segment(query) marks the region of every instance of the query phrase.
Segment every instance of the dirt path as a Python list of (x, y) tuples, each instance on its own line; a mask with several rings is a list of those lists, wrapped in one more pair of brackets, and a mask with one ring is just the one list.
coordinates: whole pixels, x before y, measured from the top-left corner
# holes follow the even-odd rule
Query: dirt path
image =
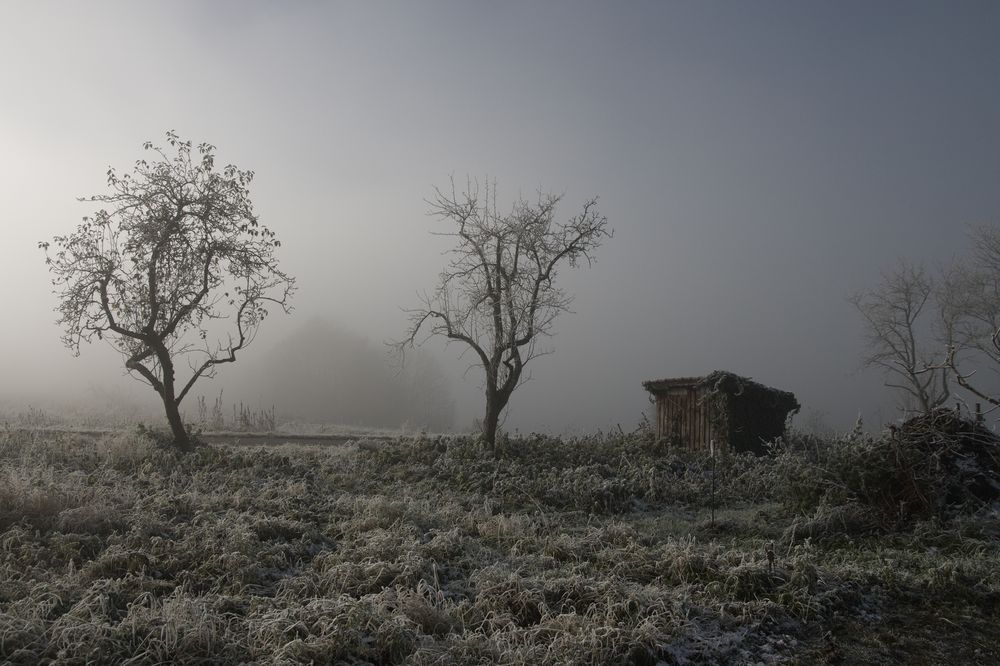
[[(215, 432), (203, 433), (198, 436), (203, 440), (211, 444), (266, 446), (298, 445), (315, 446), (344, 446), (353, 441), (363, 439), (382, 441), (390, 441), (393, 437), (343, 434), (318, 434), (314, 435), (304, 434), (269, 433)], [(81, 429), (40, 427), (27, 429), (35, 432), (56, 433), (65, 433), (94, 438), (117, 434), (125, 431), (110, 429)]]
[[(270, 446), (291, 445), (327, 446), (342, 446), (361, 438), (357, 436), (345, 435), (301, 435), (274, 433), (203, 433), (199, 436), (206, 441), (213, 444)], [(389, 438), (369, 438), (387, 442)]]

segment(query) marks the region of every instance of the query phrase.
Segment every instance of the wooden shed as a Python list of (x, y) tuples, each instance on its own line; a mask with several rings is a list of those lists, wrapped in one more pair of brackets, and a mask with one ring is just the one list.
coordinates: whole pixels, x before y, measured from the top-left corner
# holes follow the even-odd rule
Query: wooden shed
[(656, 400), (656, 438), (687, 449), (708, 451), (713, 439), (719, 451), (765, 453), (765, 444), (784, 434), (787, 417), (799, 410), (800, 406), (793, 393), (768, 387), (730, 372), (716, 371), (704, 377), (688, 377), (646, 381), (642, 384)]

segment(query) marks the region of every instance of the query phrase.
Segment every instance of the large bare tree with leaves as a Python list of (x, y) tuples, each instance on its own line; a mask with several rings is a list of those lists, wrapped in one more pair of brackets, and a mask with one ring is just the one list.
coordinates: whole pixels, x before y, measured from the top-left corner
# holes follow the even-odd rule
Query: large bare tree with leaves
[(273, 232), (259, 222), (248, 192), (254, 173), (231, 166), (215, 169), (215, 147), (204, 142), (196, 147), (169, 131), (166, 140), (172, 155), (148, 142), (143, 146), (152, 158), (137, 160), (132, 173), (121, 175), (112, 167), (107, 172), (108, 193), (80, 199), (103, 206), (91, 217), (85, 217), (73, 233), (42, 244), (60, 303), (58, 307), (65, 345), (78, 355), (81, 343), (103, 338), (123, 355), (126, 371), (152, 386), (162, 401), (176, 446), (186, 450), (193, 444), (178, 408), (198, 379), (213, 376), (220, 365), (232, 362), (251, 343), (271, 307), (288, 312), (295, 281), (279, 268), (274, 250), (281, 245)]
[(969, 232), (972, 249), (971, 254), (946, 271), (938, 292), (944, 335), (941, 343), (948, 346), (947, 362), (943, 364), (953, 375), (957, 384), (979, 398), (995, 406), (1000, 406), (1000, 395), (996, 390), (996, 378), (977, 374), (979, 370), (1000, 371), (1000, 229), (993, 227), (972, 227)]
[(535, 201), (518, 200), (507, 214), (497, 211), (496, 184), (469, 183), (460, 195), (453, 184), (449, 192), (437, 189), (430, 203), (431, 214), (445, 221), (451, 229), (440, 234), (454, 238), (449, 260), (433, 293), (423, 295), (421, 307), (410, 310), (410, 324), (406, 338), (397, 345), (400, 352), (433, 335), (464, 344), (485, 375), (485, 413), (481, 428), (487, 449), (494, 452), (499, 419), (516, 388), (524, 381), (528, 364), (545, 351), (537, 345), (541, 339), (551, 335), (554, 319), (569, 308), (573, 298), (556, 284), (561, 267), (576, 267), (582, 262), (592, 263), (594, 251), (612, 234), (605, 216), (598, 213), (596, 199), (587, 200), (580, 211), (565, 222), (557, 222), (554, 214), (562, 196), (540, 193)]
[(942, 359), (933, 357), (937, 341), (934, 336), (936, 302), (934, 280), (922, 266), (901, 260), (895, 268), (883, 274), (881, 282), (874, 288), (855, 293), (848, 300), (864, 319), (866, 348), (862, 361), (864, 367), (881, 369), (886, 378), (885, 385), (898, 390), (911, 410), (927, 413), (944, 404), (950, 396), (948, 369), (933, 362)]

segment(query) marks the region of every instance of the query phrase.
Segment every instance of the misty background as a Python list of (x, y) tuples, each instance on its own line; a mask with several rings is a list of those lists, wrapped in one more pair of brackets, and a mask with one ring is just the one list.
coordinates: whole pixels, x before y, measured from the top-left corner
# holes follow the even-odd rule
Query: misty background
[(4, 2), (0, 6), (0, 265), (5, 300), (0, 331), (0, 401), (8, 404), (157, 405), (154, 391), (123, 375), (123, 361), (105, 345), (90, 345), (75, 359), (60, 343), (49, 276), (37, 242), (70, 231), (93, 207), (74, 198), (104, 192), (107, 166), (128, 172), (146, 139), (161, 144), (165, 130), (218, 146), (218, 160), (257, 172), (251, 195), (262, 221), (278, 234), (282, 267), (299, 280), (292, 316), (273, 315), (237, 363), (196, 386), (183, 409), (192, 414), (196, 394), (276, 408), (278, 417), (375, 425), (468, 429), (482, 413), (481, 377), (457, 347), (432, 340), (402, 373), (391, 366), (383, 342), (401, 338), (418, 291), (433, 290), (449, 244), (424, 200), (453, 176), (496, 179), (502, 208), (539, 190), (565, 194), (556, 216), (563, 221), (593, 194), (615, 231), (591, 268), (561, 273), (561, 285), (576, 296), (573, 311), (557, 320), (550, 354), (529, 365), (533, 379), (514, 394), (505, 428), (562, 433), (635, 426), (647, 404), (641, 381), (727, 369), (797, 394), (806, 419), (845, 429), (862, 413), (871, 427), (899, 416), (879, 373), (858, 371), (863, 334), (860, 318), (845, 299), (903, 257), (937, 266), (966, 251), (965, 225), (1000, 222), (1000, 89), (997, 84), (999, 6), (994, 3), (805, 2), (699, 3), (496, 3)]

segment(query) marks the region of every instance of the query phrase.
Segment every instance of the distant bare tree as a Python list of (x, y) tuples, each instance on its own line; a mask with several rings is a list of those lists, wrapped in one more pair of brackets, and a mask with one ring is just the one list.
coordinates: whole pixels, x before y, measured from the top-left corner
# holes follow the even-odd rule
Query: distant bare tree
[(886, 377), (885, 385), (898, 390), (922, 413), (927, 413), (945, 403), (950, 395), (947, 368), (934, 366), (926, 348), (935, 344), (931, 334), (934, 323), (934, 282), (922, 266), (900, 261), (894, 269), (883, 274), (881, 283), (875, 288), (854, 293), (848, 300), (863, 317), (865, 324), (866, 353), (862, 360), (862, 366), (880, 368)]
[[(295, 281), (279, 269), (273, 250), (280, 245), (273, 232), (258, 222), (247, 190), (254, 173), (228, 165), (220, 173), (214, 169), (214, 146), (202, 142), (193, 153), (191, 143), (168, 131), (167, 142), (177, 153), (172, 158), (147, 141), (143, 148), (155, 154), (155, 161), (137, 160), (133, 173), (120, 176), (112, 167), (106, 174), (111, 193), (80, 199), (108, 206), (82, 222), (72, 234), (53, 238), (54, 255), (48, 242), (41, 242), (60, 302), (58, 309), (65, 344), (78, 355), (81, 341), (105, 339), (124, 356), (126, 369), (151, 386), (161, 398), (176, 446), (184, 450), (192, 446), (178, 407), (198, 378), (213, 376), (218, 365), (231, 362), (253, 339), (271, 304), (287, 312)], [(191, 374), (181, 382), (175, 377), (179, 360), (185, 359)]]
[(487, 450), (494, 451), (499, 418), (515, 389), (521, 384), (528, 363), (543, 352), (536, 345), (540, 338), (551, 335), (554, 319), (569, 307), (572, 298), (556, 285), (557, 271), (564, 264), (575, 268), (582, 260), (590, 264), (594, 250), (611, 235), (606, 218), (598, 213), (596, 199), (587, 200), (579, 214), (564, 223), (555, 223), (555, 210), (562, 197), (543, 193), (532, 204), (521, 198), (507, 215), (497, 212), (495, 185), (486, 184), (481, 193), (478, 184), (468, 183), (465, 192), (458, 195), (453, 182), (450, 194), (436, 189), (430, 213), (451, 223), (455, 230), (441, 234), (455, 238), (455, 246), (433, 295), (423, 295), (421, 307), (410, 311), (410, 325), (406, 339), (396, 345), (400, 352), (414, 345), (421, 330), (465, 344), (476, 355), (474, 364), (483, 368), (485, 375), (485, 413), (482, 428)]
[(977, 368), (990, 367), (1000, 371), (1000, 229), (993, 227), (974, 227), (969, 232), (972, 248), (971, 256), (957, 263), (947, 271), (938, 292), (938, 299), (941, 304), (941, 318), (946, 336), (943, 341), (949, 349), (945, 366), (952, 372), (958, 385), (993, 405), (1000, 405), (1000, 396), (990, 390), (983, 378), (973, 379)]

